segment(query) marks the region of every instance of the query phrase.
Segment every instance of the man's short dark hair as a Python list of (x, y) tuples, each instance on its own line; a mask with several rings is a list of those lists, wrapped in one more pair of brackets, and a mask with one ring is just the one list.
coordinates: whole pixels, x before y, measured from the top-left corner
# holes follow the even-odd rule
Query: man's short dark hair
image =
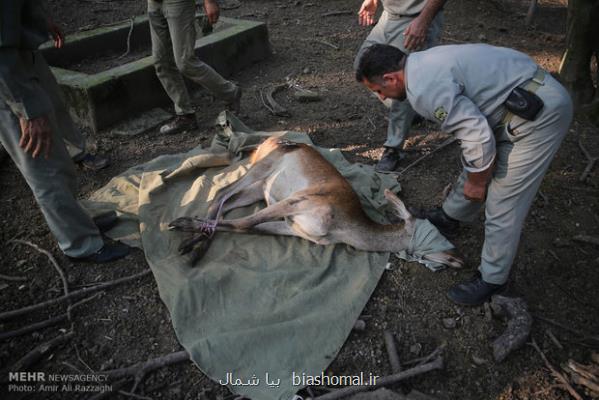
[(374, 44), (366, 49), (363, 53), (359, 61), (358, 67), (356, 71), (356, 78), (359, 83), (366, 79), (372, 81), (388, 73), (398, 71), (404, 69), (407, 56), (404, 52), (393, 46), (381, 44)]

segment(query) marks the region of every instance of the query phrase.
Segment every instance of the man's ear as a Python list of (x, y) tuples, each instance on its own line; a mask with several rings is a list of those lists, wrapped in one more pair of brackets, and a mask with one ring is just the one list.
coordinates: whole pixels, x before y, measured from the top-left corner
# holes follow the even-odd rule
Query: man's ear
[(382, 76), (384, 84), (386, 85), (393, 84), (396, 82), (397, 78), (397, 76), (392, 72), (388, 72), (390, 73), (386, 73)]

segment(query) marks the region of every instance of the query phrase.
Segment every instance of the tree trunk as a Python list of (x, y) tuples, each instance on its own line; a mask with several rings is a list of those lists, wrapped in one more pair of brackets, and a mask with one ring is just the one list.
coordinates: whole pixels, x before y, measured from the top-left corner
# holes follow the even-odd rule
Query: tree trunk
[(569, 0), (568, 5), (568, 15), (566, 39), (567, 43), (567, 48), (563, 55), (559, 73), (563, 83), (570, 92), (577, 107), (599, 99), (599, 91), (594, 87), (591, 71), (591, 62), (599, 56), (599, 0)]

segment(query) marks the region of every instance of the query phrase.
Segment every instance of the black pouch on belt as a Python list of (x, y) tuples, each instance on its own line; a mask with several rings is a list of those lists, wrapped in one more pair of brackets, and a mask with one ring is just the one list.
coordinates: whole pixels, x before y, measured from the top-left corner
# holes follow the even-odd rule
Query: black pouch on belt
[(505, 102), (504, 105), (509, 112), (526, 120), (533, 121), (544, 106), (542, 99), (534, 93), (531, 92), (520, 87), (516, 87), (512, 91)]

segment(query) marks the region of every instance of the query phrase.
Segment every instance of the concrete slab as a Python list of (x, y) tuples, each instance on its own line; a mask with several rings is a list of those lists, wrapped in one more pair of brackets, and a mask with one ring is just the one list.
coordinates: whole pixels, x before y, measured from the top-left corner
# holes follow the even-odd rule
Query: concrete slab
[[(56, 49), (46, 45), (42, 50), (63, 90), (72, 115), (79, 124), (89, 127), (96, 132), (142, 111), (171, 103), (155, 74), (152, 56), (144, 57), (97, 73), (89, 74), (72, 70), (71, 66), (93, 57), (126, 50), (127, 37), (131, 26), (130, 21), (120, 24), (80, 33), (70, 36), (62, 49)], [(200, 58), (223, 75), (227, 76), (267, 57), (270, 53), (267, 27), (261, 22), (221, 18), (221, 28), (206, 36), (198, 38), (195, 45), (196, 52)], [(135, 19), (130, 42), (132, 52), (150, 46), (149, 24), (146, 16)]]

